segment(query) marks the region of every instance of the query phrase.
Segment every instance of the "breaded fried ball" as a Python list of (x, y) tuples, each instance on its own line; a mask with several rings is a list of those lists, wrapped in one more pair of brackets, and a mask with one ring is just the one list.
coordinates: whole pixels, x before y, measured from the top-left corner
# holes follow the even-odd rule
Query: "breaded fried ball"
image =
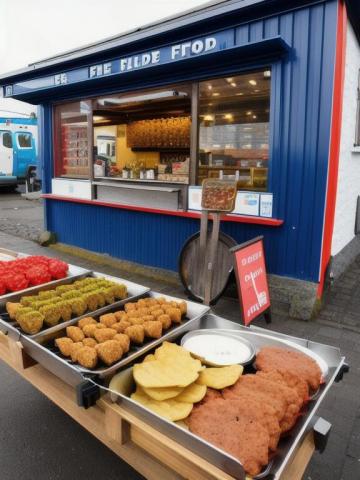
[(145, 307), (141, 307), (137, 309), (137, 311), (141, 317), (142, 316), (148, 315), (150, 314), (150, 310), (147, 308)]
[(97, 329), (94, 333), (94, 337), (98, 343), (102, 343), (113, 338), (117, 333), (116, 330), (110, 328), (106, 328), (106, 327), (102, 329)]
[(119, 342), (114, 340), (108, 340), (96, 346), (96, 350), (99, 358), (107, 365), (110, 365), (121, 359), (123, 354), (123, 350)]
[(65, 300), (58, 303), (57, 306), (60, 312), (62, 320), (65, 322), (70, 320), (72, 316), (72, 308), (70, 302)]
[(147, 305), (147, 300), (145, 299), (139, 299), (137, 302), (138, 309), (139, 308), (146, 307)]
[(131, 310), (127, 313), (128, 317), (128, 320), (131, 320), (129, 319), (135, 317), (139, 317), (141, 316), (138, 310)]
[(21, 303), (6, 302), (6, 310), (10, 317), (10, 319), (14, 320), (16, 315), (17, 310), (22, 307)]
[(129, 312), (137, 309), (137, 307), (136, 303), (130, 302), (129, 302), (125, 304), (124, 307), (125, 312), (127, 313)]
[(115, 330), (120, 334), (124, 332), (125, 328), (126, 328), (131, 325), (129, 322), (126, 322), (126, 326), (123, 326), (125, 325), (120, 323), (122, 322), (119, 322), (112, 325), (111, 328)]
[(165, 303), (166, 303), (166, 299), (163, 297), (159, 297), (155, 300), (157, 300), (157, 302), (160, 306)]
[(98, 358), (97, 352), (96, 349), (88, 346), (82, 346), (77, 352), (77, 362), (84, 367), (90, 369), (95, 368), (97, 364)]
[(141, 325), (145, 322), (144, 321), (142, 317), (130, 317), (129, 320), (130, 324), (133, 325)]
[(160, 316), (164, 314), (166, 312), (162, 309), (160, 308), (156, 308), (158, 309), (155, 309), (151, 311), (151, 315), (153, 315), (156, 319)]
[(84, 317), (78, 321), (78, 327), (82, 329), (87, 325), (95, 325), (97, 323), (95, 319), (91, 317)]
[(28, 334), (33, 335), (39, 332), (43, 325), (44, 320), (44, 316), (39, 312), (35, 311), (31, 311), (24, 314), (17, 320), (21, 328), (24, 332)]
[(178, 302), (178, 307), (180, 310), (182, 315), (186, 315), (187, 313), (187, 305), (186, 301), (180, 301), (182, 302)]
[(123, 353), (127, 353), (129, 351), (130, 345), (130, 341), (129, 337), (125, 334), (119, 333), (121, 334), (116, 334), (113, 338), (113, 340), (118, 341), (120, 344), (123, 350)]
[(84, 340), (82, 342), (84, 346), (90, 347), (94, 348), (97, 344), (96, 340), (93, 338), (84, 338)]
[(102, 329), (107, 328), (104, 324), (100, 323), (97, 323), (95, 327), (97, 328), (95, 329)]
[(181, 323), (181, 317), (182, 317), (180, 309), (178, 308), (171, 307), (166, 309), (166, 315), (167, 313), (170, 317), (172, 322), (175, 323)]
[(145, 323), (144, 326), (145, 335), (148, 337), (153, 338), (160, 338), (162, 334), (162, 322), (158, 320), (154, 321), (150, 321)]
[(119, 323), (119, 328), (118, 326), (119, 330), (121, 327), (122, 331), (123, 332), (117, 332), (120, 333), (124, 333), (125, 329), (130, 326), (131, 326), (131, 324), (128, 320), (122, 319)]
[(114, 324), (117, 323), (117, 319), (115, 315), (112, 313), (106, 313), (108, 314), (101, 315), (99, 321), (100, 319), (100, 323), (104, 324), (106, 327), (110, 327)]
[(123, 310), (119, 310), (121, 311), (114, 312), (114, 314), (116, 318), (117, 322), (119, 322), (123, 319), (126, 319), (127, 317), (127, 315), (125, 311)]
[(83, 340), (85, 336), (83, 331), (78, 327), (74, 326), (70, 326), (66, 327), (66, 332), (67, 336), (73, 340), (73, 342), (80, 342)]
[(157, 320), (161, 322), (162, 324), (163, 329), (165, 330), (169, 328), (171, 328), (170, 327), (172, 323), (170, 316), (168, 314), (164, 314), (157, 317)]
[(81, 298), (73, 298), (71, 301), (72, 311), (74, 315), (79, 316), (83, 315), (86, 311), (87, 309), (87, 305), (85, 301)]
[(126, 329), (124, 333), (130, 338), (130, 341), (136, 344), (142, 344), (144, 340), (145, 334), (144, 328), (143, 325), (133, 325), (126, 328)]
[(88, 325), (84, 325), (83, 329), (82, 327), (83, 332), (86, 337), (94, 337), (94, 334), (97, 329), (97, 324), (86, 324)]
[(71, 359), (74, 363), (77, 362), (77, 355), (79, 350), (83, 347), (83, 343), (81, 342), (74, 342), (74, 343), (70, 345), (70, 355)]
[(44, 321), (46, 325), (50, 327), (58, 324), (61, 318), (61, 310), (55, 305), (46, 305), (41, 307), (40, 307), (39, 311), (44, 315)]
[(66, 356), (64, 357), (69, 357), (71, 353), (71, 345), (74, 343), (73, 340), (67, 337), (63, 337), (55, 339), (55, 343), (56, 345), (59, 349), (62, 355)]
[(155, 317), (152, 315), (146, 315), (142, 316), (142, 319), (144, 323), (146, 322), (155, 320)]

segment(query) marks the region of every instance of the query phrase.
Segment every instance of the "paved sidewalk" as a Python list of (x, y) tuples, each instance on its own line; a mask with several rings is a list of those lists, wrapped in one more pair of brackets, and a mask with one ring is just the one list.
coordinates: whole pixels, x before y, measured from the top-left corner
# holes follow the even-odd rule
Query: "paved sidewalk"
[[(137, 480), (141, 477), (36, 390), (7, 367), (0, 362), (0, 480), (56, 480), (96, 480), (100, 479), (113, 480)], [(333, 427), (327, 447), (323, 455), (315, 453), (304, 477), (307, 480), (356, 480), (360, 478), (360, 333), (350, 331), (340, 328), (337, 324), (325, 325), (318, 322), (303, 322), (275, 316), (270, 328), (287, 334), (304, 337), (339, 347), (351, 366), (351, 370), (341, 383), (334, 385), (318, 413), (331, 423)], [(98, 265), (60, 253), (51, 249), (45, 249), (32, 242), (0, 231), (0, 245), (28, 253), (55, 256), (72, 263), (76, 263), (86, 268), (95, 268), (120, 277), (123, 273), (117, 268), (104, 267), (100, 269)], [(236, 299), (222, 298), (215, 308), (216, 313), (234, 321), (239, 321), (239, 308)], [(126, 275), (130, 280), (147, 285), (153, 289), (180, 296), (185, 296), (180, 289), (136, 275)], [(356, 301), (351, 294), (349, 299), (343, 306), (334, 304), (330, 300), (324, 311), (341, 317), (350, 310), (349, 303)], [(360, 276), (354, 275), (352, 287), (355, 293), (360, 283)], [(337, 290), (337, 298), (342, 297)]]

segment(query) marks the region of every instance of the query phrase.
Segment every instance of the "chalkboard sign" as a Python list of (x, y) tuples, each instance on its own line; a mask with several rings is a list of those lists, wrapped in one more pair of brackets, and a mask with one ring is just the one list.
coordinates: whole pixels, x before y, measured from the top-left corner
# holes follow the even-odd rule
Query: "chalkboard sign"
[(230, 249), (234, 255), (234, 266), (237, 282), (239, 298), (241, 304), (242, 316), (244, 324), (248, 325), (256, 318), (263, 313), (267, 322), (270, 322), (270, 299), (266, 271), (263, 243), (263, 237), (261, 236)]

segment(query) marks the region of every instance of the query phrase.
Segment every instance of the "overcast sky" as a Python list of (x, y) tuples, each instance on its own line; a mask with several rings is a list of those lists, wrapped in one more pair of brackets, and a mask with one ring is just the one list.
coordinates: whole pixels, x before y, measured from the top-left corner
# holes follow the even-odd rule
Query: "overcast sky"
[[(62, 0), (58, 2), (51, 0), (0, 0), (0, 73), (5, 73), (25, 66), (33, 62), (79, 46), (100, 40), (179, 12), (207, 3), (207, 0)], [(34, 108), (12, 100), (0, 99), (0, 110), (6, 110), (30, 112)]]

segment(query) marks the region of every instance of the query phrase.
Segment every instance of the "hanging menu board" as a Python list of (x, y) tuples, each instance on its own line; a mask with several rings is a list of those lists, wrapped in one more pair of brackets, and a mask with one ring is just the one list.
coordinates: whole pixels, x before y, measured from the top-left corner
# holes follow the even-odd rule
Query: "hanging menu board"
[(263, 237), (259, 237), (230, 249), (234, 254), (234, 266), (237, 282), (239, 298), (242, 309), (242, 316), (244, 324), (248, 325), (256, 318), (260, 315), (266, 312), (265, 320), (270, 321), (270, 300), (267, 279), (263, 243)]

